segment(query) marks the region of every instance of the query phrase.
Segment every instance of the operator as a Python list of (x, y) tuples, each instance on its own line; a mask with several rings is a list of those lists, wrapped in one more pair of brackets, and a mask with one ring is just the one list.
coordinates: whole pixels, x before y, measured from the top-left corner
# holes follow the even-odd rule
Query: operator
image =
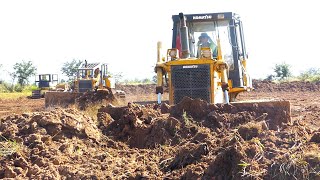
[(100, 83), (100, 72), (99, 68), (96, 68), (94, 72), (94, 80), (96, 80), (95, 85), (97, 88)]
[(207, 33), (201, 33), (200, 37), (199, 35), (199, 40), (197, 44), (198, 48), (198, 52), (197, 57), (201, 56), (200, 55), (200, 51), (202, 47), (209, 47), (211, 48), (213, 57), (217, 57), (217, 46), (210, 37)]

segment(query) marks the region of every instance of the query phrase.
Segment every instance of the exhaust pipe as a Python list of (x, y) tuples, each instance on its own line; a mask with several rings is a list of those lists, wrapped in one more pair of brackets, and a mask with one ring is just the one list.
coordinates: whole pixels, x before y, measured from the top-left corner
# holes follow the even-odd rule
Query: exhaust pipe
[(186, 25), (186, 20), (183, 14), (184, 13), (179, 13), (180, 21), (180, 34), (181, 38), (182, 54), (182, 58), (189, 58), (190, 56), (189, 44), (188, 31), (188, 27)]

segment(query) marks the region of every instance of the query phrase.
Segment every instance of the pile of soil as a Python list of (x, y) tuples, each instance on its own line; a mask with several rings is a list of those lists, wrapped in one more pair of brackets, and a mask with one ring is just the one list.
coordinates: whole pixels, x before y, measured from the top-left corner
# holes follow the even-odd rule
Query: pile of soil
[(265, 80), (253, 80), (253, 87), (254, 87), (256, 92), (313, 92), (320, 91), (320, 81), (314, 82), (302, 81), (298, 81), (286, 82), (276, 83), (271, 81)]
[[(198, 99), (185, 98), (182, 102), (174, 106), (170, 106), (164, 103), (160, 105), (155, 104), (141, 105), (130, 103), (125, 106), (116, 107), (108, 103), (107, 95), (96, 99), (96, 95), (80, 99), (85, 105), (105, 99), (104, 106), (98, 109), (97, 117), (93, 118), (86, 115), (81, 111), (71, 108), (51, 108), (37, 112), (14, 113), (10, 111), (8, 116), (0, 116), (0, 178), (31, 179), (320, 179), (320, 174), (320, 127), (320, 99), (317, 88), (320, 84), (314, 83), (297, 83), (280, 85), (261, 81), (255, 83), (256, 88), (255, 92), (243, 93), (240, 98), (245, 99), (272, 98), (276, 97), (289, 100), (292, 104), (292, 116), (288, 118), (278, 118), (283, 116), (283, 112), (275, 108), (262, 108), (257, 105), (245, 107), (239, 107), (235, 105), (211, 105)], [(137, 91), (138, 95), (145, 91)]]
[[(301, 92), (301, 91), (305, 92), (309, 91), (313, 92), (320, 91), (320, 81), (315, 82), (303, 81), (280, 82), (277, 83), (269, 80), (261, 80), (253, 79), (252, 82), (254, 88), (256, 92)], [(155, 94), (156, 84), (147, 84), (145, 85), (141, 84), (139, 85), (117, 85), (117, 88), (123, 90), (128, 94), (130, 95), (143, 94)], [(168, 89), (166, 87), (166, 93)]]
[(266, 111), (257, 111), (259, 107), (244, 109), (230, 105), (210, 105), (198, 99), (185, 98), (182, 102), (174, 106), (151, 104), (144, 106), (130, 103), (126, 106), (115, 107), (110, 104), (99, 108), (96, 121), (77, 110), (56, 108), (45, 112), (26, 113), (4, 117), (0, 120), (0, 178), (62, 179), (202, 179), (242, 179), (246, 178), (255, 179), (293, 179), (319, 178), (320, 164), (319, 150), (320, 136), (320, 129), (315, 130), (311, 129), (301, 120), (290, 122), (282, 121), (275, 129), (270, 124), (278, 122), (276, 114)]
[(122, 90), (128, 95), (145, 94), (155, 94), (156, 84), (146, 84), (130, 85), (125, 85), (117, 84), (116, 87), (116, 89)]
[(20, 97), (16, 99), (0, 99), (0, 118), (3, 116), (11, 115), (13, 113), (20, 113), (38, 111), (44, 111), (45, 109), (45, 104), (43, 100), (44, 99), (29, 99), (26, 97)]
[(80, 96), (76, 98), (75, 102), (79, 107), (82, 110), (86, 109), (87, 107), (95, 104), (108, 103), (115, 103), (116, 101), (116, 99), (111, 90), (112, 89), (104, 89), (102, 90), (86, 92)]

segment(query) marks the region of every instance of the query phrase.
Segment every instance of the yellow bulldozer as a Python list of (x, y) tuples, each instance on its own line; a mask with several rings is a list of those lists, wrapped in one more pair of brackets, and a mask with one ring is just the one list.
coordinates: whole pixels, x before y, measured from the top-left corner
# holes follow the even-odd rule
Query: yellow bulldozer
[[(99, 62), (89, 63), (85, 59), (85, 62), (80, 65), (77, 70), (77, 75), (74, 80), (69, 91), (65, 92), (55, 92), (51, 91), (46, 93), (45, 98), (45, 105), (46, 107), (59, 105), (64, 106), (74, 104), (76, 99), (83, 95), (84, 93), (91, 92), (99, 92), (104, 91), (104, 92), (108, 91), (107, 95), (108, 94), (114, 94), (116, 98), (124, 99), (126, 96), (124, 91), (119, 90), (115, 90), (115, 84), (112, 79), (108, 72), (108, 64)], [(101, 95), (106, 93), (100, 93)]]
[[(172, 48), (167, 50), (166, 59), (158, 55), (158, 61), (156, 66), (157, 78), (157, 84), (156, 93), (160, 96), (163, 92), (163, 75), (168, 78), (169, 94), (169, 100), (170, 104), (177, 104), (184, 96), (188, 96), (192, 98), (200, 98), (211, 103), (228, 103), (234, 100), (240, 92), (253, 90), (252, 86), (251, 79), (247, 71), (246, 63), (247, 59), (247, 55), (241, 19), (236, 14), (227, 12), (228, 13), (194, 14), (185, 15), (182, 13), (172, 16), (173, 20), (173, 31)], [(159, 42), (158, 47), (159, 53), (161, 45)]]
[[(234, 103), (239, 93), (253, 90), (252, 81), (247, 69), (247, 60), (248, 58), (244, 36), (243, 24), (238, 14), (231, 12), (223, 12), (221, 13), (193, 14), (185, 14), (181, 13), (172, 16), (173, 23), (172, 34), (172, 47), (166, 51), (166, 55), (162, 56), (162, 43), (158, 41), (158, 51), (157, 62), (155, 68), (157, 75), (157, 83), (156, 92), (158, 99), (158, 103), (162, 103), (162, 96), (165, 85), (169, 93), (169, 104), (174, 105), (180, 102), (186, 96), (194, 99), (199, 98), (212, 104), (223, 103), (229, 104), (232, 103), (241, 106), (241, 102)], [(286, 114), (290, 114), (290, 103), (287, 101), (267, 101), (261, 102), (257, 101), (251, 103), (259, 103), (260, 107), (265, 106), (285, 109)], [(242, 104), (248, 104), (248, 102)]]

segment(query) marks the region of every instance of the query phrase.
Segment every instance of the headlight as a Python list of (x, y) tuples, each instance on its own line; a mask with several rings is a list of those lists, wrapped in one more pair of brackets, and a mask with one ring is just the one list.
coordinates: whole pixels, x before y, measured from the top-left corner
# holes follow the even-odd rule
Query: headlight
[(176, 50), (172, 49), (174, 50), (171, 50), (169, 51), (169, 55), (172, 57), (176, 57), (177, 53)]
[(167, 52), (168, 56), (170, 56), (171, 60), (177, 59), (178, 57), (178, 49), (174, 48), (175, 49), (168, 49), (168, 54)]

